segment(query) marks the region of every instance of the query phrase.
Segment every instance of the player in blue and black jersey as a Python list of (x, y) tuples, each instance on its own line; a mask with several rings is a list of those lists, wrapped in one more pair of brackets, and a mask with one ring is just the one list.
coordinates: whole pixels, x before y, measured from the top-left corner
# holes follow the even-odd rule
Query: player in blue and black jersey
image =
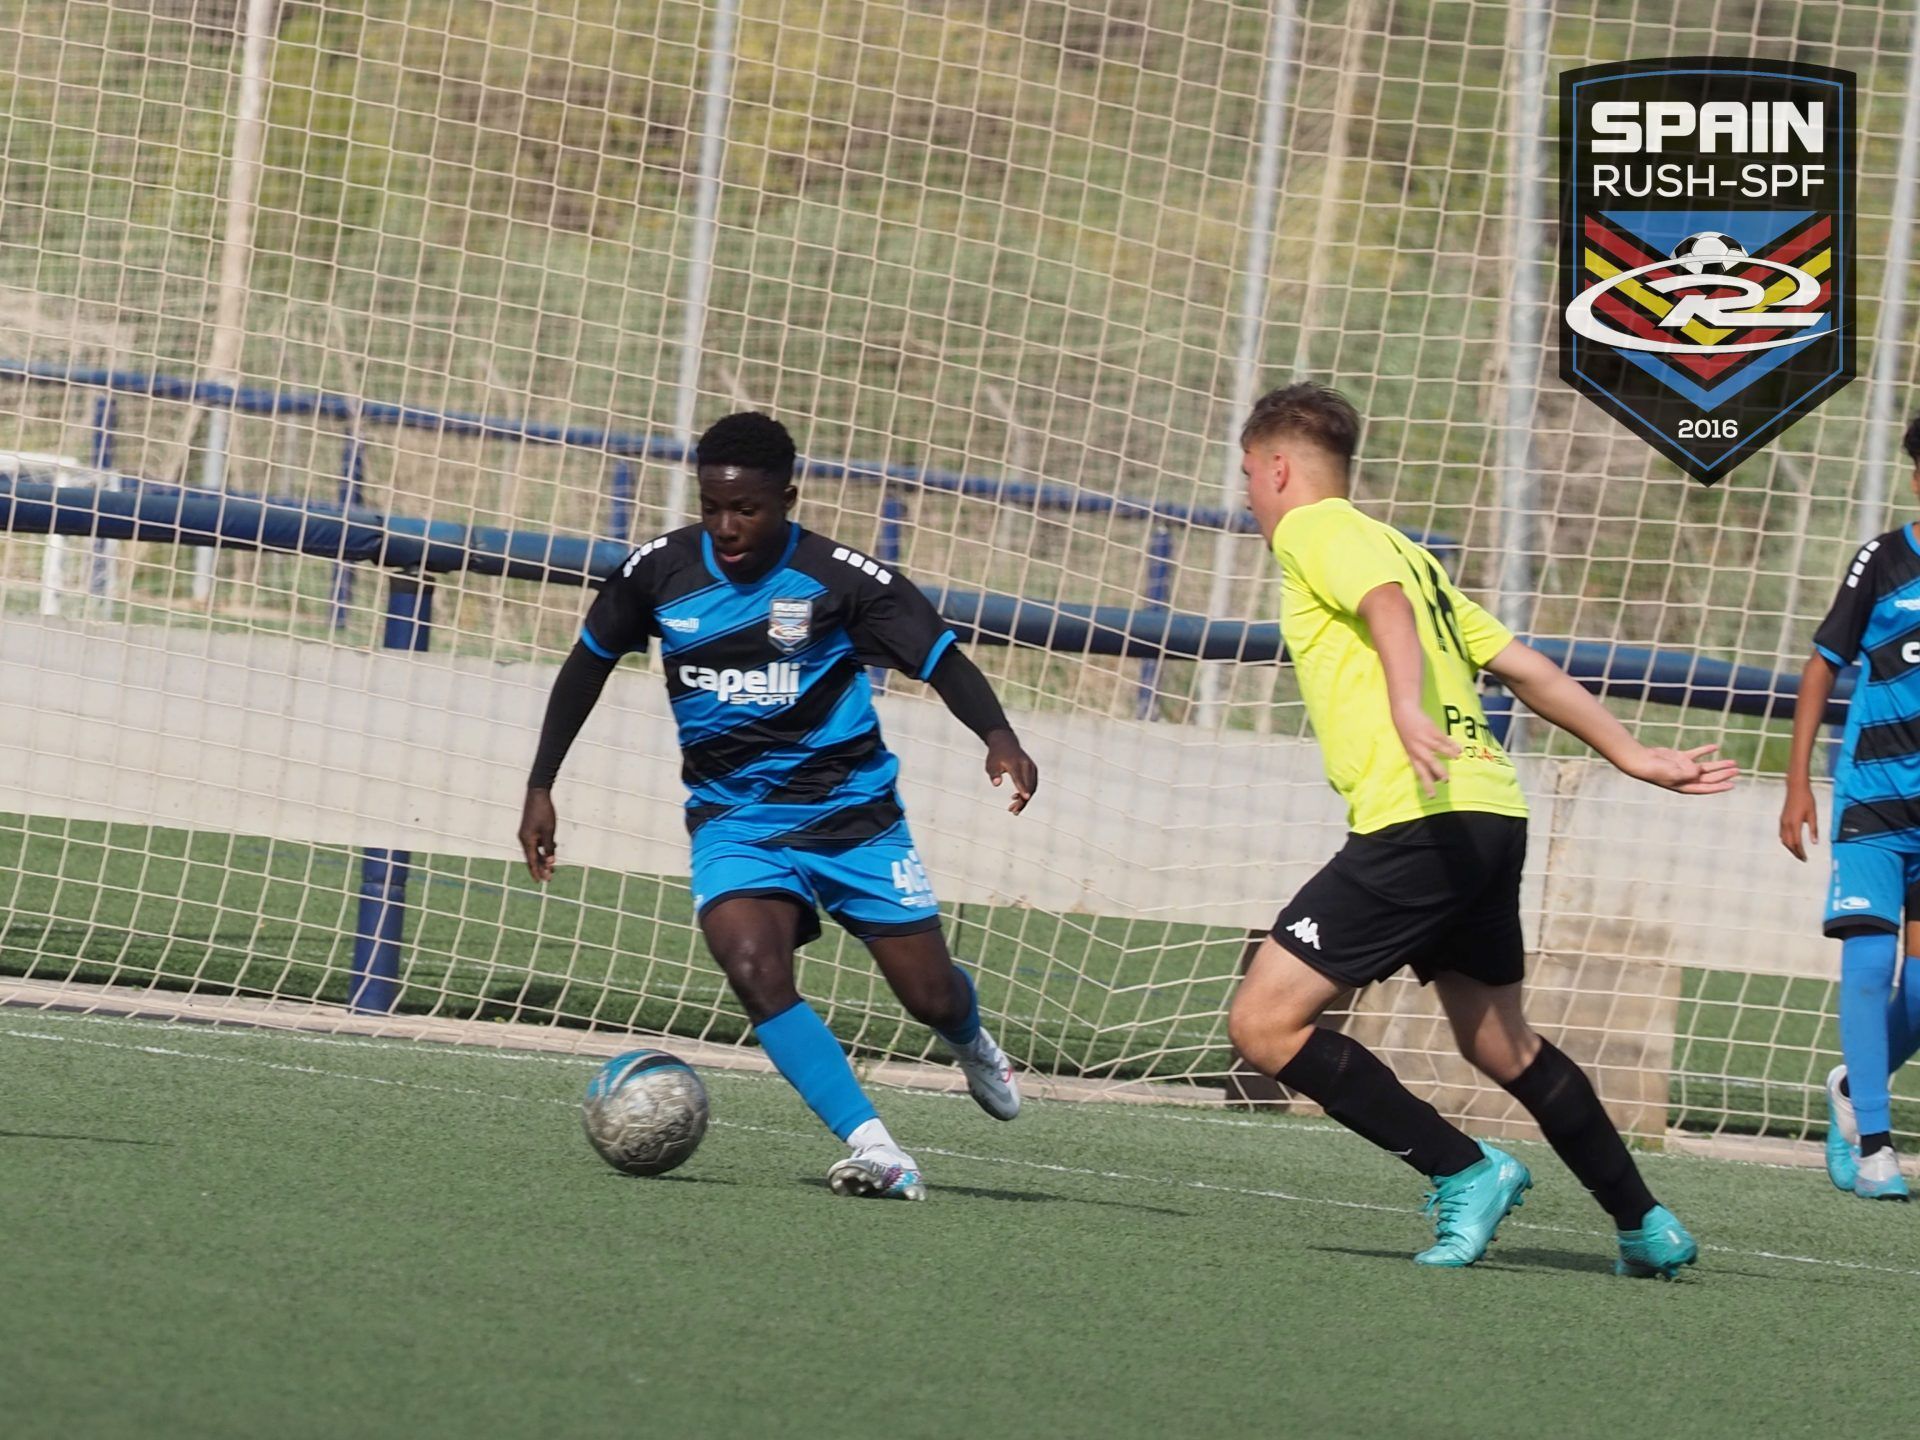
[(1016, 815), (1034, 794), (1038, 776), (988, 683), (926, 597), (898, 573), (793, 522), (795, 446), (785, 427), (765, 415), (744, 412), (721, 419), (699, 439), (696, 455), (702, 521), (639, 546), (604, 584), (554, 685), (518, 831), (531, 873), (540, 882), (554, 873), (556, 819), (550, 791), (562, 761), (619, 658), (657, 641), (682, 751), (695, 909), (704, 936), (776, 1068), (851, 1151), (827, 1175), (835, 1193), (919, 1199), (926, 1194), (918, 1166), (886, 1130), (832, 1033), (795, 987), (794, 950), (821, 934), (816, 905), (863, 942), (907, 1011), (934, 1030), (955, 1054), (977, 1103), (998, 1119), (1014, 1119), (1021, 1101), (1011, 1067), (981, 1022), (974, 984), (946, 950), (935, 897), (895, 791), (898, 762), (883, 743), (865, 667), (887, 666), (926, 681), (986, 746), (986, 772), (994, 785), (1011, 782)]
[[(1810, 757), (1838, 671), (1858, 662), (1860, 668), (1833, 774), (1832, 877), (1824, 923), (1825, 934), (1842, 940), (1839, 1022), (1843, 1062), (1828, 1075), (1827, 1168), (1834, 1185), (1864, 1198), (1907, 1200), (1908, 1192), (1890, 1136), (1889, 1076), (1920, 1048), (1920, 530), (1910, 523), (1866, 543), (1851, 563), (1834, 604), (1818, 629), (1800, 681), (1780, 838), (1795, 857), (1806, 860), (1804, 833), (1817, 840), (1817, 809), (1810, 782)], [(1920, 498), (1920, 416), (1907, 428), (1903, 446), (1915, 465), (1913, 487)], [(1899, 961), (1904, 908), (1906, 959)]]

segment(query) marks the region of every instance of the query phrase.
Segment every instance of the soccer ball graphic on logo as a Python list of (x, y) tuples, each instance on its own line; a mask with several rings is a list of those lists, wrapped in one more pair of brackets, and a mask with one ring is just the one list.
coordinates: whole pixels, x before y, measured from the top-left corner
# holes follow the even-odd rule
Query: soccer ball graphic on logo
[(682, 1060), (665, 1052), (641, 1048), (608, 1060), (589, 1085), (582, 1112), (583, 1127), (590, 1143), (611, 1166), (630, 1175), (658, 1175), (672, 1170), (689, 1158), (699, 1146), (709, 1120), (708, 1096), (696, 1072)]
[(1703, 274), (1728, 275), (1740, 261), (1747, 258), (1747, 253), (1737, 241), (1722, 233), (1707, 231), (1689, 235), (1679, 242), (1672, 251), (1671, 258), (1696, 277)]

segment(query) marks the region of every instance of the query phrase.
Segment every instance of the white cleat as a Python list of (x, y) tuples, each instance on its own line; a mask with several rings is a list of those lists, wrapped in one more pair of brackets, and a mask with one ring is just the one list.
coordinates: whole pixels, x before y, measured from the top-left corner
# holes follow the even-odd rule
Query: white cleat
[(969, 1091), (981, 1108), (997, 1120), (1010, 1121), (1018, 1115), (1021, 1107), (1020, 1093), (1010, 1062), (988, 1032), (982, 1027), (973, 1042), (963, 1047), (950, 1047), (967, 1079)]
[(1846, 1066), (1842, 1064), (1833, 1067), (1826, 1078), (1826, 1089), (1832, 1109), (1832, 1117), (1847, 1144), (1858, 1148), (1860, 1136), (1855, 1113), (1851, 1099), (1839, 1089), (1847, 1074)]
[(1900, 1169), (1896, 1152), (1890, 1146), (1859, 1158), (1853, 1193), (1861, 1198), (1906, 1202), (1909, 1198), (1908, 1186)]
[(835, 1194), (863, 1198), (891, 1198), (918, 1201), (926, 1199), (926, 1187), (914, 1159), (893, 1147), (876, 1146), (852, 1154), (835, 1163), (829, 1170), (827, 1177), (830, 1188)]

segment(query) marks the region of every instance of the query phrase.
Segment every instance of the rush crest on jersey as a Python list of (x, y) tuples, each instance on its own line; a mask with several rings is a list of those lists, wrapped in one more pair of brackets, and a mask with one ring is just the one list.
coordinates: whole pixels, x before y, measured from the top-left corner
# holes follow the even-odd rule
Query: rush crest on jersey
[(1815, 648), (1836, 667), (1861, 666), (1834, 774), (1834, 842), (1862, 841), (1920, 852), (1920, 545), (1909, 526), (1868, 541), (1849, 567), (1834, 604), (1814, 636)]
[(920, 590), (868, 557), (792, 524), (785, 553), (770, 571), (748, 584), (724, 576), (701, 526), (689, 526), (643, 545), (607, 580), (584, 622), (581, 641), (606, 659), (645, 649), (657, 639), (681, 745), (690, 832), (717, 826), (740, 841), (818, 848), (848, 844), (886, 833), (903, 815), (894, 789), (898, 763), (883, 743), (865, 667), (886, 666), (925, 680), (955, 637)]

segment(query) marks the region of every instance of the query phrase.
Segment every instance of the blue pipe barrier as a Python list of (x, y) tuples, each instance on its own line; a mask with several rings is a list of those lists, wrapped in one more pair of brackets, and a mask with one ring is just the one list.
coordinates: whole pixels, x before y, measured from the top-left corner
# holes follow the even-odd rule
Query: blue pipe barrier
[(608, 534), (611, 539), (620, 543), (631, 543), (636, 491), (634, 467), (627, 459), (619, 459), (612, 468)]
[[(880, 510), (880, 517), (873, 554), (874, 558), (888, 568), (898, 568), (903, 551), (902, 538), (903, 528), (909, 514), (907, 504), (883, 486)], [(889, 673), (885, 667), (873, 666), (868, 668), (869, 682), (876, 692), (887, 690)]]
[[(93, 407), (90, 448), (91, 465), (96, 470), (110, 473), (113, 469), (115, 445), (116, 407), (112, 393), (104, 393), (97, 396)], [(87, 569), (87, 591), (90, 597), (106, 598), (111, 592), (111, 564), (106, 541), (96, 538), (89, 545)]]
[(0, 477), (0, 529), (248, 550), (275, 550), (431, 573), (458, 571), (575, 585), (606, 575), (626, 559), (630, 547), (613, 542), (397, 517), (321, 503), (208, 491), (132, 480), (120, 491)]
[[(358, 433), (350, 430), (343, 444), (341, 467), (340, 502), (344, 513), (359, 507), (363, 497), (364, 465), (364, 445)], [(348, 622), (354, 588), (354, 573), (351, 565), (343, 562), (336, 566), (331, 601), (331, 625), (335, 630), (343, 629)]]
[[(1172, 574), (1172, 539), (1170, 529), (1159, 525), (1150, 533), (1145, 591), (1147, 613), (1165, 613), (1171, 596)], [(1141, 661), (1136, 702), (1136, 718), (1150, 720), (1158, 717), (1158, 688), (1160, 661), (1156, 656)]]
[(1484, 713), (1494, 737), (1503, 747), (1507, 746), (1513, 722), (1515, 701), (1510, 693), (1498, 685), (1488, 684), (1481, 692), (1480, 697)]
[[(146, 372), (0, 359), (0, 380), (97, 388), (116, 393), (262, 415), (319, 417), (349, 426), (386, 425), (432, 431), (446, 436), (565, 446), (634, 459), (687, 464), (693, 457), (686, 443), (656, 435), (400, 405), (322, 392), (290, 392)], [(1143, 520), (1244, 533), (1258, 533), (1251, 514), (1243, 510), (1098, 494), (1063, 485), (1029, 483), (890, 462), (802, 457), (800, 478), (842, 479), (953, 494), (1032, 509)], [(1430, 549), (1450, 570), (1459, 547), (1456, 538), (1428, 532), (1407, 532)]]
[[(0, 530), (293, 552), (385, 565), (422, 575), (458, 571), (579, 585), (604, 577), (625, 560), (630, 548), (614, 542), (383, 516), (375, 512), (134, 483), (128, 490), (115, 491), (0, 478)], [(1279, 623), (1219, 619), (1168, 610), (1151, 611), (970, 591), (926, 591), (962, 640), (1140, 659), (1223, 660), (1266, 664), (1284, 659)], [(1528, 640), (1594, 693), (1725, 713), (1777, 718), (1792, 715), (1799, 677), (1692, 654), (1603, 641), (1575, 641), (1541, 637)], [(1842, 723), (1854, 678), (1842, 673), (1822, 719)], [(425, 609), (406, 622), (421, 643), (399, 648), (425, 648)]]
[(382, 640), (383, 647), (390, 650), (425, 652), (430, 648), (434, 586), (431, 579), (403, 574), (389, 576), (388, 601)]
[[(929, 590), (929, 595), (964, 642), (1024, 645), (1066, 652), (1148, 658), (1268, 663), (1287, 659), (1277, 623), (1214, 619), (1198, 615), (1057, 602), (1008, 595)], [(1522, 636), (1593, 693), (1721, 713), (1768, 718), (1791, 717), (1797, 697), (1798, 677), (1700, 655), (1610, 642)], [(1852, 671), (1839, 676), (1822, 719), (1829, 724), (1843, 724), (1854, 685)]]
[(361, 877), (348, 1004), (356, 1012), (386, 1014), (396, 1010), (400, 994), (399, 974), (411, 858), (411, 852), (368, 847), (362, 852)]
[[(368, 1013), (391, 1013), (399, 1003), (401, 959), (411, 858), (410, 851), (369, 847), (362, 851), (360, 896), (357, 910), (349, 1000), (350, 1009)], [(388, 578), (388, 600), (382, 645), (389, 650), (425, 652), (430, 646), (433, 588), (431, 579), (396, 573)]]

